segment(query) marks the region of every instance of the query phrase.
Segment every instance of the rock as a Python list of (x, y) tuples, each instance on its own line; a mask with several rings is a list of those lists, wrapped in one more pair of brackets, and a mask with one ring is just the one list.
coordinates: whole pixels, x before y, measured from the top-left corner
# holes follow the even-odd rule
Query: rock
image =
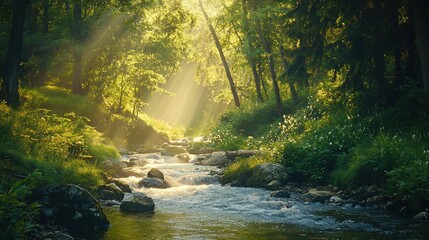
[(331, 197), (335, 195), (335, 193), (334, 192), (326, 191), (320, 191), (314, 188), (312, 189), (310, 189), (307, 193), (302, 196), (306, 200), (312, 202), (319, 202), (323, 203), (330, 199)]
[(377, 193), (381, 192), (381, 189), (376, 185), (372, 185), (367, 188), (367, 193)]
[(238, 150), (236, 151), (228, 151), (227, 154), (230, 159), (243, 158), (248, 158), (258, 154), (262, 152), (258, 150)]
[(119, 160), (115, 159), (108, 159), (101, 163), (101, 168), (105, 171), (109, 173), (117, 174), (121, 174), (123, 169), (127, 167), (127, 165), (123, 162)]
[(418, 213), (418, 214), (414, 216), (414, 219), (419, 220), (428, 220), (429, 218), (429, 213), (427, 212), (422, 212)]
[(45, 234), (44, 237), (45, 239), (60, 240), (74, 240), (74, 238), (67, 234), (62, 232), (60, 232), (56, 231), (58, 232), (53, 232)]
[(366, 203), (372, 205), (376, 205), (381, 204), (386, 202), (388, 198), (386, 196), (378, 195), (376, 196), (367, 198), (366, 201)]
[(144, 159), (136, 159), (132, 158), (127, 165), (129, 167), (144, 167), (147, 163), (148, 165), (148, 161)]
[(155, 207), (154, 200), (145, 194), (140, 192), (136, 192), (136, 193), (127, 194), (123, 200), (120, 206), (120, 210), (124, 212), (133, 213), (138, 213), (153, 212)]
[(284, 189), (282, 190), (271, 192), (271, 197), (284, 198), (288, 198), (292, 195), (291, 194), (288, 190)]
[(129, 185), (122, 182), (118, 180), (114, 179), (110, 179), (106, 182), (111, 183), (113, 183), (120, 188), (122, 192), (127, 193), (131, 193), (132, 191)]
[(26, 234), (26, 238), (24, 239), (46, 240), (73, 240), (74, 238), (69, 234), (67, 230), (62, 227), (61, 226), (49, 223), (50, 224), (45, 224), (41, 225), (41, 224), (36, 225), (34, 231), (32, 231)]
[(269, 183), (276, 180), (280, 182), (285, 182), (287, 179), (287, 172), (286, 168), (282, 165), (277, 163), (263, 163), (256, 166), (252, 169), (252, 175), (249, 180), (249, 183), (251, 186), (264, 187)]
[(99, 200), (118, 200), (118, 198), (116, 194), (112, 191), (106, 190), (98, 190), (97, 193), (99, 197)]
[(282, 183), (278, 180), (274, 180), (272, 181), (266, 185), (267, 190), (268, 189), (272, 189), (272, 190), (280, 188), (282, 185)]
[(334, 203), (339, 203), (344, 202), (344, 200), (337, 196), (333, 196), (329, 198), (329, 202)]
[(164, 180), (164, 175), (160, 170), (156, 168), (152, 168), (147, 174), (147, 177), (152, 178), (156, 178), (162, 180)]
[(59, 185), (36, 189), (29, 199), (36, 201), (41, 205), (40, 212), (40, 218), (41, 222), (53, 222), (65, 228), (71, 232), (77, 232), (100, 233), (105, 231), (109, 228), (110, 224), (103, 212), (97, 200), (86, 190), (76, 185)]
[(187, 153), (181, 153), (183, 154), (179, 154), (176, 156), (179, 162), (183, 163), (187, 163), (189, 162), (191, 158), (189, 154)]
[(121, 170), (123, 171), (122, 172), (117, 174), (117, 176), (122, 178), (135, 177), (142, 177), (142, 174), (135, 169), (131, 168), (125, 168)]
[(163, 180), (156, 178), (151, 178), (147, 177), (149, 178), (144, 178), (138, 182), (138, 186), (140, 187), (151, 188), (167, 188), (169, 187), (168, 183)]
[(178, 146), (173, 146), (169, 145), (171, 146), (167, 146), (163, 149), (165, 150), (161, 152), (161, 155), (166, 156), (172, 156), (180, 154), (187, 153), (187, 150), (185, 148)]
[(97, 187), (97, 192), (100, 198), (104, 200), (116, 200), (120, 201), (124, 198), (124, 194), (120, 188), (114, 183), (111, 183)]
[(119, 206), (121, 203), (119, 201), (113, 200), (102, 200), (100, 201), (103, 205), (108, 206)]
[(228, 157), (226, 153), (227, 152), (213, 152), (213, 153), (206, 156), (203, 162), (203, 165), (206, 166), (213, 166), (224, 167), (228, 165), (231, 161)]
[(364, 200), (368, 197), (367, 193), (367, 189), (363, 187), (359, 187), (358, 189), (352, 191), (351, 194), (353, 197), (355, 199), (359, 201), (363, 201)]

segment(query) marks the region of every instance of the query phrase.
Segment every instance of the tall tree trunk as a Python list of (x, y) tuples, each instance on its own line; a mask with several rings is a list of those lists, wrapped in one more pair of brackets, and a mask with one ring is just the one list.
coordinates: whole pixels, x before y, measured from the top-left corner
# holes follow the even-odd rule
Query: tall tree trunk
[(406, 26), (406, 34), (404, 34), (406, 37), (406, 51), (407, 53), (405, 67), (405, 74), (408, 78), (415, 79), (416, 77), (415, 63), (416, 55), (416, 35), (415, 28), (414, 11), (414, 7), (412, 6), (412, 2), (410, 1), (407, 11), (408, 18), (408, 22)]
[(13, 19), (10, 38), (4, 66), (4, 83), (2, 86), (2, 94), (8, 105), (14, 107), (18, 107), (20, 104), (19, 92), (18, 69), (19, 61), (22, 50), (25, 15), (26, 8), (29, 3), (29, 0), (15, 0), (13, 7)]
[(83, 93), (82, 82), (82, 52), (81, 48), (82, 36), (82, 7), (80, 3), (75, 3), (74, 5), (73, 16), (74, 21), (73, 24), (73, 34), (75, 43), (74, 50), (74, 71), (72, 87), (72, 92), (76, 94), (81, 94)]
[[(399, 94), (399, 89), (400, 87), (403, 83), (403, 79), (401, 59), (402, 49), (402, 45), (401, 41), (395, 41), (394, 44), (394, 55), (395, 69), (394, 96), (398, 96)], [(388, 14), (390, 15), (389, 20), (392, 27), (392, 32), (391, 39), (402, 39), (401, 30), (400, 31), (399, 20), (399, 11), (400, 5), (399, 1), (396, 0), (392, 2), (392, 3), (388, 9), (390, 13)], [(388, 100), (390, 101), (388, 102), (394, 102), (392, 101)]]
[(230, 70), (229, 66), (225, 57), (223, 51), (222, 47), (216, 33), (206, 12), (204, 8), (201, 0), (199, 0), (199, 5), (202, 12), (204, 16), (216, 45), (217, 48), (223, 64), (227, 78), (229, 82), (230, 88), (233, 96), (234, 102), (236, 107), (240, 107), (240, 103), (236, 89)]
[(423, 78), (423, 84), (425, 92), (429, 94), (429, 26), (428, 22), (429, 16), (429, 10), (425, 7), (426, 5), (425, 1), (417, 1), (415, 7), (415, 22), (416, 36), (420, 58), (421, 65)]
[[(384, 46), (383, 48), (384, 41), (383, 39), (384, 37), (380, 31), (375, 32), (374, 56), (373, 54), (374, 64), (374, 74), (376, 90), (379, 98), (382, 105), (387, 105), (387, 82), (385, 76), (385, 68), (386, 70), (384, 55)], [(381, 0), (377, 0), (375, 3), (376, 10), (378, 18), (376, 21), (377, 26), (382, 27), (382, 21), (381, 17), (382, 15), (381, 4)]]
[[(264, 34), (262, 27), (260, 22), (257, 22), (257, 28), (260, 39), (263, 44), (265, 52), (267, 53), (268, 57), (268, 63), (269, 65), (273, 88), (275, 96), (276, 103), (280, 116), (283, 116), (283, 110), (280, 92), (277, 80), (277, 76), (276, 76), (274, 59), (272, 55), (271, 44)], [(254, 7), (256, 11), (256, 6), (254, 6)]]
[(263, 78), (263, 72), (262, 68), (261, 64), (262, 65), (260, 61), (258, 61), (257, 66), (258, 73), (260, 78), (259, 79), (261, 84), (266, 98), (268, 98), (268, 93), (266, 84)]
[[(293, 83), (289, 81), (287, 81), (288, 83), (292, 98), (296, 103), (298, 100), (298, 95), (296, 91), (295, 87)], [(280, 53), (283, 67), (284, 71), (287, 71), (288, 68), (286, 60), (285, 53), (284, 49), (282, 45), (280, 45)]]
[[(262, 95), (260, 79), (257, 69), (256, 62), (254, 58), (251, 53), (246, 53), (247, 59), (249, 64), (250, 64), (254, 80), (255, 87), (257, 95), (259, 102), (263, 102), (264, 100)], [(253, 40), (250, 33), (248, 18), (247, 2), (246, 0), (242, 0), (243, 18), (243, 27), (245, 35), (245, 40), (247, 45), (248, 51), (250, 51), (254, 50), (254, 48), (253, 43), (252, 45)]]
[[(48, 63), (48, 57), (46, 52), (44, 52), (42, 57), (41, 58), (41, 62), (39, 66), (39, 70), (35, 78), (35, 85), (38, 86), (44, 86), (48, 77), (48, 71), (47, 73)], [(43, 9), (42, 22), (42, 34), (47, 34), (49, 31), (49, 14), (50, 4), (48, 0), (44, 0), (42, 4)]]
[(50, 4), (48, 0), (44, 0), (43, 3), (43, 8), (42, 25), (42, 32), (46, 34), (47, 32), (48, 34), (49, 26), (49, 14)]

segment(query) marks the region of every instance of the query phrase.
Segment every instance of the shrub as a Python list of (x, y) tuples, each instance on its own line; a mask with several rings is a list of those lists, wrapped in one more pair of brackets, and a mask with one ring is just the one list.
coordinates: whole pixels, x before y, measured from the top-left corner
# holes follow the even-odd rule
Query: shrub
[(209, 139), (209, 143), (213, 148), (223, 150), (225, 151), (241, 149), (245, 144), (245, 139), (242, 135), (238, 135), (233, 133), (228, 126), (218, 126), (216, 130), (210, 134)]
[(30, 194), (32, 189), (34, 189), (41, 174), (39, 171), (35, 171), (23, 180), (18, 182), (7, 192), (0, 192), (0, 231), (2, 236), (6, 239), (24, 239), (26, 234), (34, 230), (35, 226), (33, 220), (38, 214), (39, 205), (35, 203), (29, 205), (25, 202), (25, 198)]
[(416, 166), (420, 165), (424, 167), (424, 162), (427, 162), (428, 157), (425, 153), (425, 142), (424, 138), (417, 138), (415, 134), (407, 133), (389, 134), (381, 133), (374, 138), (369, 138), (364, 141), (351, 150), (350, 154), (340, 159), (340, 168), (334, 175), (334, 180), (336, 184), (344, 186), (348, 184), (361, 185), (368, 185), (372, 184), (396, 186), (396, 188), (404, 190), (401, 186), (410, 185), (415, 185), (414, 178), (404, 177), (403, 173), (407, 171), (413, 174), (420, 171), (414, 171)]
[(315, 122), (302, 134), (295, 138), (289, 138), (285, 143), (282, 158), (282, 163), (288, 168), (291, 178), (295, 181), (308, 181), (317, 184), (327, 183), (330, 179), (331, 172), (335, 169), (337, 161), (340, 156), (347, 155), (350, 149), (362, 140), (363, 136), (371, 134), (368, 127), (363, 124), (359, 118), (353, 119), (342, 113), (327, 116)]
[(245, 183), (250, 176), (252, 169), (257, 165), (267, 162), (271, 162), (273, 158), (269, 158), (261, 156), (252, 156), (254, 157), (238, 159), (234, 162), (228, 166), (227, 167), (224, 172), (224, 174), (222, 180), (223, 183), (229, 183), (234, 181), (237, 180)]

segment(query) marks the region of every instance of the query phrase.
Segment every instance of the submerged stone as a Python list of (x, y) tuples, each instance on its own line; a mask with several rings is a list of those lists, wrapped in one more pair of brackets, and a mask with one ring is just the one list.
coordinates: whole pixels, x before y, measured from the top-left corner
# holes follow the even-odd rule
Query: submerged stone
[(123, 200), (120, 206), (120, 210), (124, 212), (131, 213), (140, 213), (153, 212), (155, 208), (154, 200), (145, 194), (140, 192), (138, 192), (136, 193), (127, 194)]

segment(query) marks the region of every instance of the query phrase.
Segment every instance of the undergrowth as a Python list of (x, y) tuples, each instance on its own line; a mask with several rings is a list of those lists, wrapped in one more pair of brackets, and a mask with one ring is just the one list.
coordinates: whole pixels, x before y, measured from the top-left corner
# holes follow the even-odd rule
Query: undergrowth
[(427, 103), (425, 95), (409, 95), (399, 101), (393, 108), (363, 108), (356, 103), (361, 96), (350, 94), (346, 100), (325, 86), (320, 86), (306, 96), (301, 95), (301, 100), (298, 104), (290, 100), (284, 102), (285, 115), (281, 117), (275, 112), (274, 103), (270, 102), (245, 107), (241, 109), (234, 109), (225, 114), (212, 130), (209, 143), (212, 148), (225, 150), (248, 149), (259, 149), (265, 152), (265, 157), (258, 157), (236, 161), (225, 169), (224, 182), (239, 180), (257, 164), (263, 162), (280, 162), (288, 169), (289, 181), (316, 185), (331, 184), (344, 188), (367, 186), (375, 184), (383, 188), (387, 194), (397, 199), (407, 199), (410, 207), (416, 210), (422, 209), (429, 201), (429, 128), (427, 111), (420, 105)]

